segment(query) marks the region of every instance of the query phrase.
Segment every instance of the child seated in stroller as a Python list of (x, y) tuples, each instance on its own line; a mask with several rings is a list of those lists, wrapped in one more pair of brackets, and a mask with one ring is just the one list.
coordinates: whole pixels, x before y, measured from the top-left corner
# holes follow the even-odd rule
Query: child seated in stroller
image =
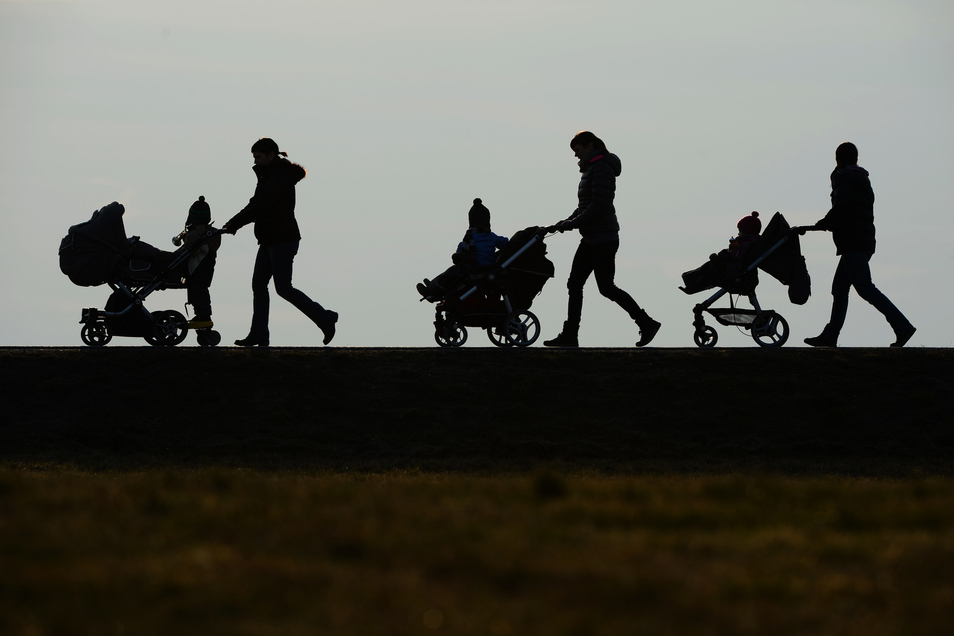
[(686, 286), (679, 288), (690, 294), (714, 287), (723, 286), (736, 288), (745, 287), (739, 292), (748, 293), (757, 286), (757, 273), (754, 269), (749, 275), (753, 280), (744, 280), (743, 273), (745, 269), (745, 255), (760, 238), (761, 224), (758, 211), (754, 211), (749, 215), (745, 216), (737, 223), (738, 235), (730, 239), (728, 247), (709, 256), (709, 261), (695, 270), (682, 274)]
[(185, 263), (185, 269), (181, 273), (185, 280), (187, 292), (187, 303), (193, 306), (194, 318), (188, 325), (193, 329), (212, 327), (212, 309), (209, 289), (213, 278), (217, 251), (221, 243), (221, 237), (217, 233), (203, 241), (207, 232), (212, 229), (210, 207), (203, 195), (191, 205), (183, 231), (172, 239), (173, 244), (179, 248), (175, 254), (197, 247)]
[(432, 280), (425, 279), (422, 283), (417, 283), (417, 290), (427, 301), (434, 302), (439, 300), (465, 276), (494, 263), (496, 250), (504, 248), (508, 243), (508, 238), (497, 235), (491, 231), (490, 212), (482, 203), (481, 198), (475, 198), (468, 215), (469, 227), (452, 258), (454, 264)]

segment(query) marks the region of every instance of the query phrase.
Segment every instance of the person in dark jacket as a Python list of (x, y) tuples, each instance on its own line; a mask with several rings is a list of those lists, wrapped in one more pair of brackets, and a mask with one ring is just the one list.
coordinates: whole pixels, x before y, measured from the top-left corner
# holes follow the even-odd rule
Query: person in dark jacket
[(600, 293), (622, 307), (636, 323), (641, 333), (636, 347), (648, 345), (660, 328), (660, 323), (649, 317), (630, 295), (615, 285), (615, 262), (619, 244), (619, 225), (614, 205), (616, 179), (621, 173), (621, 161), (616, 155), (609, 152), (602, 140), (590, 131), (581, 131), (570, 141), (570, 146), (578, 160), (582, 175), (578, 190), (578, 206), (571, 216), (549, 228), (560, 232), (576, 229), (580, 232), (581, 240), (574, 257), (567, 285), (569, 294), (567, 318), (562, 331), (556, 338), (544, 342), (544, 346), (561, 347), (577, 347), (583, 300), (583, 287), (590, 275), (594, 273)]
[(846, 142), (836, 148), (836, 167), (831, 174), (831, 208), (824, 218), (815, 224), (814, 229), (831, 231), (837, 254), (841, 257), (835, 271), (832, 286), (833, 303), (830, 320), (819, 336), (805, 339), (805, 343), (817, 347), (835, 347), (846, 317), (850, 287), (854, 287), (857, 293), (882, 313), (895, 332), (896, 341), (889, 346), (902, 348), (917, 330), (897, 308), (872, 282), (869, 263), (876, 246), (873, 209), (874, 195), (868, 172), (857, 164), (858, 150), (854, 144)]
[(252, 277), (253, 309), (251, 329), (246, 338), (234, 341), (237, 346), (268, 346), (269, 281), (274, 280), (275, 290), (279, 296), (290, 302), (312, 320), (323, 332), (323, 344), (329, 344), (335, 335), (338, 313), (324, 308), (292, 285), (293, 260), (298, 251), (301, 236), (294, 213), (296, 196), (295, 185), (308, 174), (303, 167), (288, 160), (286, 152), (280, 152), (277, 143), (268, 138), (261, 138), (251, 148), (257, 180), (256, 189), (247, 206), (224, 225), (223, 231), (234, 234), (243, 226), (254, 222), (254, 232), (259, 244)]
[(189, 329), (209, 328), (213, 327), (210, 288), (214, 275), (217, 251), (221, 243), (221, 238), (218, 233), (206, 238), (206, 234), (211, 228), (211, 209), (204, 196), (200, 196), (190, 207), (184, 229), (171, 240), (179, 249), (176, 253), (198, 246), (194, 253), (186, 263), (186, 272), (187, 302), (194, 308), (194, 318), (189, 323)]

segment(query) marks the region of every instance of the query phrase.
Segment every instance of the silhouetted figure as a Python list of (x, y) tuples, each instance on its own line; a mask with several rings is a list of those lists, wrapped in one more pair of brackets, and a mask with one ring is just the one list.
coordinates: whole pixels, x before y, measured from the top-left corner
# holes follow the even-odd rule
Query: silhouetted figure
[(475, 198), (468, 214), (469, 227), (452, 257), (453, 265), (432, 280), (424, 279), (423, 283), (417, 283), (417, 289), (422, 296), (432, 302), (440, 299), (459, 282), (462, 277), (478, 268), (488, 266), (495, 262), (495, 251), (507, 245), (509, 238), (497, 235), (491, 231), (490, 212), (482, 203), (481, 198)]
[(577, 347), (583, 300), (583, 288), (590, 275), (594, 273), (600, 293), (622, 307), (636, 323), (641, 333), (636, 347), (648, 345), (660, 328), (660, 323), (649, 317), (630, 295), (615, 285), (615, 260), (619, 245), (619, 225), (614, 205), (616, 179), (621, 173), (621, 161), (616, 155), (609, 152), (604, 142), (591, 132), (582, 130), (570, 141), (570, 146), (578, 160), (582, 175), (578, 190), (578, 206), (571, 216), (549, 228), (560, 231), (579, 229), (581, 241), (575, 254), (567, 284), (569, 294), (567, 318), (562, 331), (556, 338), (544, 342), (545, 346), (558, 347)]
[(288, 160), (286, 152), (280, 152), (276, 142), (268, 138), (261, 138), (251, 148), (257, 180), (255, 192), (248, 205), (225, 224), (222, 229), (232, 234), (249, 223), (254, 223), (254, 230), (259, 246), (252, 277), (253, 313), (250, 331), (246, 338), (234, 341), (237, 346), (269, 346), (268, 316), (269, 312), (269, 281), (274, 280), (276, 293), (308, 316), (323, 332), (323, 344), (329, 344), (335, 335), (338, 313), (324, 308), (292, 285), (293, 260), (298, 251), (301, 237), (294, 213), (296, 196), (295, 185), (308, 174), (304, 168)]
[(193, 305), (194, 317), (189, 324), (190, 329), (207, 328), (212, 327), (212, 304), (209, 290), (213, 279), (217, 251), (221, 243), (221, 238), (217, 233), (206, 239), (206, 233), (213, 229), (211, 225), (211, 210), (203, 195), (190, 207), (183, 231), (173, 238), (173, 244), (179, 247), (176, 253), (197, 248), (186, 262), (184, 275), (186, 282), (188, 304)]
[(902, 348), (917, 330), (887, 297), (875, 287), (871, 279), (869, 261), (875, 250), (875, 230), (873, 212), (874, 195), (869, 179), (869, 172), (857, 165), (858, 151), (854, 144), (846, 142), (836, 148), (836, 167), (831, 176), (832, 191), (831, 195), (832, 207), (825, 217), (814, 225), (814, 229), (831, 231), (837, 252), (841, 257), (835, 271), (832, 286), (833, 303), (829, 322), (819, 336), (805, 339), (805, 343), (817, 347), (835, 347), (846, 317), (850, 287), (854, 287), (857, 293), (882, 313), (895, 332), (896, 341), (889, 346)]

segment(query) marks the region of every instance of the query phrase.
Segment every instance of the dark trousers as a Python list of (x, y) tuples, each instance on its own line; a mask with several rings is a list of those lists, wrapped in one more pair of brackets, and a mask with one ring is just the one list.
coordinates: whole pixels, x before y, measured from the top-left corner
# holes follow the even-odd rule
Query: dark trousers
[(581, 242), (574, 256), (567, 285), (569, 293), (567, 322), (574, 327), (578, 327), (580, 323), (583, 303), (583, 288), (591, 273), (595, 276), (600, 293), (623, 308), (640, 327), (649, 318), (629, 294), (615, 285), (615, 260), (619, 245), (619, 240), (607, 242), (595, 243)]
[(187, 301), (192, 307), (196, 319), (211, 319), (212, 309), (210, 293), (209, 289), (213, 280), (216, 257), (216, 252), (211, 250), (201, 261), (194, 271), (186, 277), (187, 295)]
[(298, 251), (300, 240), (270, 245), (260, 245), (255, 262), (252, 279), (253, 303), (253, 316), (249, 337), (259, 341), (267, 342), (269, 338), (268, 321), (270, 301), (268, 287), (270, 280), (274, 280), (275, 290), (278, 295), (292, 304), (319, 326), (325, 317), (326, 311), (320, 304), (312, 300), (305, 294), (292, 285), (293, 260)]
[(849, 252), (842, 255), (836, 268), (832, 285), (833, 302), (830, 320), (822, 334), (833, 341), (837, 340), (846, 318), (850, 288), (854, 287), (859, 296), (875, 307), (886, 319), (897, 335), (911, 329), (912, 325), (900, 311), (872, 282), (869, 263), (872, 252)]

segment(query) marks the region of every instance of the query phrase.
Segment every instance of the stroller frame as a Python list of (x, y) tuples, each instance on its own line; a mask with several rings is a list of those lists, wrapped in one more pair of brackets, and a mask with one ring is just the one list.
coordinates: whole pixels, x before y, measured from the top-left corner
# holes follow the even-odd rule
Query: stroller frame
[[(723, 287), (702, 302), (693, 307), (694, 318), (693, 323), (694, 331), (693, 338), (696, 345), (703, 348), (713, 348), (719, 339), (715, 329), (705, 323), (703, 312), (707, 312), (721, 324), (727, 326), (738, 326), (750, 331), (751, 335), (757, 344), (763, 347), (781, 347), (788, 339), (790, 332), (788, 324), (782, 315), (773, 310), (762, 310), (754, 290), (746, 295), (753, 309), (737, 309), (731, 301), (731, 290), (727, 287)], [(741, 276), (755, 272), (758, 266), (791, 239), (796, 230), (793, 228), (784, 236), (744, 269)], [(726, 294), (730, 294), (730, 307), (712, 309), (711, 305)]]
[[(459, 296), (446, 298), (437, 304), (435, 315), (435, 340), (440, 347), (461, 347), (468, 338), (467, 326), (484, 328), (490, 341), (497, 347), (526, 347), (532, 345), (539, 337), (541, 330), (538, 317), (528, 310), (515, 310), (505, 289), (506, 269), (534, 245), (542, 241), (547, 232), (545, 228), (537, 228), (533, 236), (513, 254), (502, 263), (493, 265), (489, 270), (469, 275), (477, 279)], [(467, 313), (456, 311), (463, 302), (479, 293), (485, 293), (487, 301), (499, 294), (501, 299), (499, 307)]]
[[(175, 346), (184, 341), (190, 328), (188, 320), (179, 311), (167, 310), (151, 312), (144, 306), (144, 300), (155, 291), (183, 287), (168, 280), (170, 273), (187, 261), (196, 249), (222, 230), (209, 229), (195, 244), (179, 253), (151, 279), (140, 284), (128, 284), (120, 280), (111, 280), (106, 283), (114, 293), (121, 293), (129, 303), (118, 312), (92, 307), (82, 309), (81, 322), (81, 338), (86, 345), (97, 347), (106, 346), (114, 336), (142, 337), (152, 346)], [(198, 345), (205, 347), (218, 345), (222, 336), (209, 324), (193, 327), (197, 334)]]

